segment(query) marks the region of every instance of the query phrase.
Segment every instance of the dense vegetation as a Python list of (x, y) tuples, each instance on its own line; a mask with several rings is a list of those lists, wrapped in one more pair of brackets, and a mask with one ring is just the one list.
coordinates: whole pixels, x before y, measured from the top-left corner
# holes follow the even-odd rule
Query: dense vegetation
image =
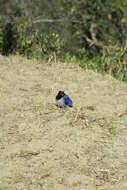
[(127, 81), (127, 1), (125, 0), (78, 0), (62, 0), (58, 1), (54, 0), (15, 0), (11, 1), (7, 0), (0, 0), (0, 54), (7, 55), (11, 53), (17, 53), (25, 55), (30, 58), (32, 57), (53, 60), (59, 59), (76, 62), (83, 68), (88, 68), (110, 73), (112, 75), (124, 81)]

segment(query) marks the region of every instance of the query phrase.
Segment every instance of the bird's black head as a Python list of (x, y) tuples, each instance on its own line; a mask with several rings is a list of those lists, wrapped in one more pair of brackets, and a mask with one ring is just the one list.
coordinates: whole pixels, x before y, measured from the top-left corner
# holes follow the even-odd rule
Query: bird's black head
[(56, 97), (56, 101), (57, 100), (61, 99), (65, 94), (64, 91), (59, 91)]

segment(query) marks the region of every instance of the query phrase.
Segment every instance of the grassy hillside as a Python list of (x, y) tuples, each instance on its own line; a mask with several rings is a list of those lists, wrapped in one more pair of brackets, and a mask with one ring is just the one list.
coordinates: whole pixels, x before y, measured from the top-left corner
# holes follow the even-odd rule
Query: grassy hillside
[[(127, 189), (127, 85), (110, 77), (112, 76), (98, 74), (88, 70), (84, 71), (76, 65), (63, 63), (44, 63), (34, 60), (30, 60), (17, 56), (4, 57), (0, 56), (0, 189), (3, 190), (83, 190), (112, 190)], [(55, 95), (60, 88), (69, 94), (73, 101), (74, 107), (71, 109), (60, 109), (55, 106)]]

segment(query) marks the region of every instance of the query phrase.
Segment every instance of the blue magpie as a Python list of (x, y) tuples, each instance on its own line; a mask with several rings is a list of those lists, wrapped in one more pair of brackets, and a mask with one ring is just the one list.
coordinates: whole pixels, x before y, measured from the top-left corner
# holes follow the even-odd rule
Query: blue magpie
[(56, 97), (56, 104), (57, 106), (62, 108), (67, 106), (72, 107), (72, 101), (69, 96), (64, 93), (64, 91), (59, 91)]

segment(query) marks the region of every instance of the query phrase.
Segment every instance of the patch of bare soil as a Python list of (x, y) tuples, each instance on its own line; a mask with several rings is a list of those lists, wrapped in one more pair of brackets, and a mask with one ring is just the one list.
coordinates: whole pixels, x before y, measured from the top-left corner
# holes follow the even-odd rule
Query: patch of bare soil
[[(59, 63), (48, 64), (39, 62), (35, 60), (30, 60), (17, 56), (11, 56), (6, 58), (1, 56), (0, 59), (0, 189), (3, 190), (121, 190), (127, 189), (127, 85), (120, 82), (107, 75), (103, 75), (90, 71), (85, 71), (73, 64)], [(59, 89), (65, 90), (71, 97), (74, 105), (72, 109), (60, 109), (55, 106), (55, 98), (56, 94)]]

